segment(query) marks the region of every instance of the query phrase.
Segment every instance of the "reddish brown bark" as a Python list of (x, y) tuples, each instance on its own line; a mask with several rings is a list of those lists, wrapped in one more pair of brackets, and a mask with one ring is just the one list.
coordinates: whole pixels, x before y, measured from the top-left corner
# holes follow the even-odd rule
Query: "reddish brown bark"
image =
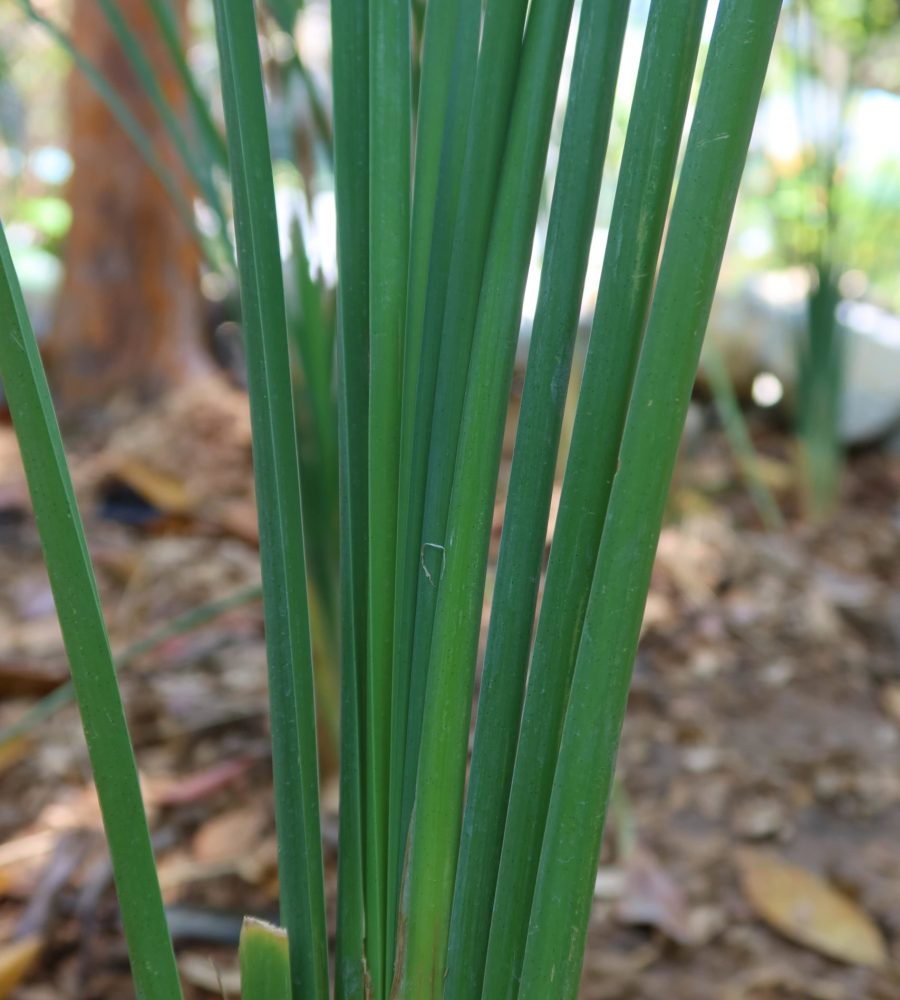
[[(198, 282), (199, 255), (195, 242), (163, 187), (85, 77), (73, 69), (69, 91), (71, 147), (75, 167), (70, 187), (73, 221), (66, 248), (66, 276), (49, 349), (49, 358), (64, 408), (94, 404), (120, 392), (148, 397), (179, 381), (200, 365), (201, 300)], [(162, 126), (95, 0), (79, 0), (74, 6), (72, 33), (76, 46), (102, 70), (150, 135), (161, 158), (175, 169), (176, 158)], [(185, 98), (154, 26), (145, 0), (118, 0), (120, 7), (144, 45), (170, 101), (184, 113)], [(177, 0), (183, 17), (184, 0)]]

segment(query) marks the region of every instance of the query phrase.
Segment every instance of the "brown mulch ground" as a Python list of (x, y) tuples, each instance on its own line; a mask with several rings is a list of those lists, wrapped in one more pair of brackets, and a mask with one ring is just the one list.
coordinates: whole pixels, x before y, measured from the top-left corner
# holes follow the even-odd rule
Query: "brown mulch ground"
[[(662, 538), (620, 758), (620, 777), (598, 879), (583, 998), (608, 1000), (889, 1000), (900, 994), (900, 461), (871, 453), (851, 461), (841, 510), (815, 530), (796, 521), (777, 535), (759, 529), (718, 431), (702, 426), (692, 437), (673, 492), (672, 519)], [(236, 996), (234, 938), (242, 912), (273, 913), (276, 892), (260, 606), (253, 602), (138, 659), (122, 676), (183, 975), (192, 997)], [(218, 384), (199, 383), (151, 414), (130, 420), (92, 457), (75, 457), (76, 474), (115, 648), (120, 649), (172, 616), (258, 580), (244, 397)], [(0, 951), (30, 935), (41, 952), (12, 996), (16, 1000), (115, 1000), (132, 996), (77, 716), (71, 705), (0, 753)], [(8, 427), (0, 427), (0, 728), (10, 723), (67, 676), (53, 609)], [(336, 796), (332, 779), (325, 787), (325, 841), (333, 896)], [(150, 507), (137, 527), (106, 518), (122, 504), (132, 513), (135, 493)], [(777, 457), (784, 443), (770, 434), (763, 443)]]

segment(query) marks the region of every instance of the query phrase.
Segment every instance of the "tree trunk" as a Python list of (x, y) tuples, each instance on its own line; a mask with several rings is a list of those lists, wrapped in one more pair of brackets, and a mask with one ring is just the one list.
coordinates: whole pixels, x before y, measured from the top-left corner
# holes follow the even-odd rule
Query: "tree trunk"
[[(84, 76), (73, 68), (69, 89), (69, 108), (74, 171), (70, 187), (73, 221), (66, 248), (66, 275), (47, 355), (64, 409), (80, 408), (122, 393), (147, 398), (176, 383), (203, 364), (201, 342), (202, 303), (198, 283), (199, 255), (195, 241), (160, 182)], [(72, 33), (75, 44), (102, 72), (150, 135), (160, 157), (184, 181), (164, 129), (95, 0), (79, 0), (74, 6)], [(185, 98), (144, 0), (118, 0), (121, 10), (141, 41), (169, 100), (183, 115)], [(185, 0), (177, 0), (178, 17), (184, 18)]]

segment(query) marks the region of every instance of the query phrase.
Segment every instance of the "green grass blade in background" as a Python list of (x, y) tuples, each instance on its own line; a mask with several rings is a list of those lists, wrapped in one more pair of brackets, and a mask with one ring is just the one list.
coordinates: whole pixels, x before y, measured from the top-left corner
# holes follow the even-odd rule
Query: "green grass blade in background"
[(524, 949), (531, 900), (565, 707), (621, 435), (662, 236), (704, 16), (705, 0), (693, 0), (680, 6), (658, 0), (651, 7), (619, 177), (595, 313), (533, 651), (510, 794), (485, 969), (483, 997), (495, 1000), (514, 998)]
[(336, 531), (338, 519), (338, 455), (336, 409), (333, 389), (335, 344), (334, 323), (326, 305), (326, 293), (321, 282), (312, 272), (299, 219), (294, 218), (290, 228), (290, 250), (288, 264), (290, 287), (287, 312), (289, 331), (300, 367), (298, 397), (305, 405), (298, 416), (306, 431), (300, 434), (301, 476), (308, 465), (312, 480), (303, 488), (304, 507), (316, 516), (309, 523), (316, 526), (306, 537), (307, 555), (311, 573), (317, 584), (322, 604), (330, 625), (336, 620)]
[(318, 84), (314, 76), (307, 66), (301, 59), (296, 49), (292, 49), (288, 66), (297, 73), (306, 91), (312, 115), (312, 119), (317, 131), (317, 136), (320, 141), (319, 148), (323, 153), (326, 162), (330, 163), (332, 159), (333, 139), (333, 132), (329, 112), (324, 101)]
[(717, 345), (710, 341), (705, 344), (701, 367), (712, 392), (714, 404), (738, 468), (764, 527), (770, 531), (779, 530), (784, 527), (784, 519), (771, 489), (760, 471), (760, 460), (725, 361)]
[[(470, 350), (494, 205), (521, 54), (521, 41), (528, 0), (487, 0), (484, 18), (455, 215), (446, 218), (454, 225), (445, 232), (435, 224), (439, 240), (452, 240), (449, 259), (443, 259), (442, 247), (436, 245), (426, 305), (426, 325), (429, 332), (424, 347), (429, 351), (429, 341), (438, 351), (437, 367), (421, 372), (419, 448), (422, 462), (427, 470), (421, 522), (411, 522), (410, 531), (421, 523), (421, 536), (417, 541), (417, 585), (413, 647), (411, 659), (406, 758), (402, 791), (401, 844), (405, 843), (414, 799), (434, 612), (443, 562), (442, 554)], [(440, 335), (431, 340), (431, 324), (440, 324)], [(463, 106), (457, 106), (454, 113), (463, 115)]]
[(328, 1000), (328, 956), (319, 811), (316, 726), (296, 434), (271, 162), (253, 0), (216, 0), (216, 20), (234, 195), (236, 234), (251, 411), (268, 656), (276, 819), (283, 921), (289, 936), (294, 1000)]
[(536, 0), (530, 11), (478, 309), (446, 535), (441, 541), (443, 553), (428, 673), (414, 818), (410, 834), (408, 896), (404, 900), (406, 936), (399, 982), (399, 997), (418, 1000), (443, 995), (447, 940), (461, 818), (473, 683), (495, 491), (515, 352), (555, 102), (573, 4), (567, 0)]
[(410, 674), (427, 457), (443, 304), (446, 275), (476, 61), (480, 23), (480, 0), (436, 0), (427, 10), (416, 146), (404, 357), (399, 477), (396, 588), (394, 615), (394, 668), (392, 700), (388, 864), (387, 963), (392, 964), (406, 830), (403, 807), (403, 784), (407, 738)]
[(366, 859), (366, 953), (374, 1000), (383, 1000), (389, 988), (386, 957), (387, 875), (390, 749), (393, 673), (393, 640), (403, 352), (409, 258), (411, 104), (410, 14), (407, 4), (393, 0), (369, 0), (370, 55), (369, 244), (370, 391), (369, 400), (369, 539), (368, 666), (366, 694)]
[(838, 283), (838, 271), (825, 252), (814, 264), (814, 285), (807, 298), (807, 327), (796, 348), (797, 383), (796, 425), (801, 476), (801, 494), (804, 506), (811, 519), (820, 521), (833, 511), (838, 500), (843, 459), (840, 425), (846, 350), (846, 336), (837, 316), (841, 295)]
[(227, 228), (227, 221), (223, 204), (213, 178), (209, 160), (201, 156), (192, 148), (178, 115), (159, 85), (154, 68), (147, 57), (140, 39), (134, 33), (115, 0), (98, 0), (100, 7), (134, 74), (164, 127), (185, 170), (215, 215), (218, 223), (219, 234), (223, 239)]
[(112, 862), (138, 1000), (175, 1000), (181, 996), (176, 965), (164, 913), (137, 772), (92, 567), (44, 371), (13, 266), (5, 233), (0, 225), (0, 377), (18, 438), (58, 615), (73, 678)]
[[(257, 601), (261, 596), (261, 589), (258, 584), (239, 589), (228, 596), (194, 608), (164, 623), (146, 635), (127, 646), (113, 657), (115, 671), (119, 671), (171, 639), (195, 630), (230, 611)], [(7, 744), (25, 735), (71, 702), (75, 696), (74, 685), (68, 680), (28, 708), (18, 719), (0, 730), (0, 750)]]
[(337, 638), (339, 611), (339, 478), (337, 436), (337, 412), (333, 390), (334, 326), (323, 285), (311, 271), (299, 219), (295, 217), (290, 226), (290, 249), (285, 269), (289, 290), (287, 296), (287, 323), (297, 365), (294, 376), (303, 511), (310, 615), (313, 646), (318, 718), (328, 759), (338, 756), (340, 726), (338, 652)]
[(479, 999), (510, 783), (513, 768), (530, 641), (567, 386), (613, 110), (614, 95), (630, 5), (622, 0), (587, 0), (582, 9), (542, 269), (540, 291), (533, 329), (506, 507), (497, 574), (493, 590), (491, 620), (479, 697), (477, 722), (454, 893), (445, 1000)]
[(267, 0), (267, 5), (282, 31), (288, 34), (292, 34), (295, 22), (300, 11), (305, 6), (305, 0)]
[(675, 202), (628, 413), (571, 688), (535, 890), (518, 1000), (572, 1000), (577, 994), (602, 830), (642, 616), (671, 477), (781, 5), (780, 0), (721, 0)]
[(340, 501), (340, 550), (341, 724), (338, 888), (335, 955), (335, 1000), (363, 1000), (365, 993), (364, 963), (363, 764), (367, 620), (368, 486), (368, 413), (369, 315), (368, 278), (369, 229), (368, 192), (369, 132), (368, 69), (369, 55), (368, 0), (346, 0), (332, 4), (334, 123), (339, 276), (338, 297), (338, 402)]
[[(313, 75), (301, 57), (296, 45), (291, 45), (287, 67), (297, 73), (307, 94), (314, 123), (327, 160), (331, 161), (333, 133), (329, 111), (326, 107), (319, 87)], [(282, 31), (293, 39), (295, 26), (298, 15), (305, 5), (304, 0), (267, 0), (266, 5)]]
[(291, 331), (303, 370), (305, 384), (310, 396), (315, 425), (315, 435), (323, 455), (323, 462), (329, 464), (334, 458), (336, 432), (331, 394), (334, 353), (334, 339), (323, 309), (323, 288), (312, 272), (299, 220), (294, 219), (290, 231), (290, 260), (293, 266), (294, 299)]
[(210, 261), (215, 261), (218, 256), (209, 243), (198, 231), (191, 206), (178, 179), (157, 154), (152, 138), (119, 96), (115, 89), (93, 62), (85, 57), (73, 44), (70, 38), (54, 23), (35, 8), (31, 0), (16, 0), (23, 13), (34, 23), (40, 26), (67, 55), (84, 75), (138, 151), (151, 171), (156, 175), (172, 202), (185, 226), (195, 239)]
[(192, 117), (199, 137), (203, 143), (206, 151), (218, 167), (227, 172), (228, 168), (228, 157), (225, 141), (211, 114), (208, 100), (201, 91), (196, 78), (187, 61), (186, 47), (181, 38), (181, 32), (170, 0), (147, 0), (148, 6), (187, 95)]
[(241, 929), (239, 949), (241, 993), (241, 1000), (291, 1000), (290, 962), (287, 935), (284, 930), (252, 918), (245, 918)]

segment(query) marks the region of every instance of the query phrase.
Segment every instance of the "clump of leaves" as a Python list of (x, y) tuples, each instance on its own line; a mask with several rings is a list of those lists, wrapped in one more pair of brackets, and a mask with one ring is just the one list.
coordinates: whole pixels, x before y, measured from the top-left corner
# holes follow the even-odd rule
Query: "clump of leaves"
[[(468, 0), (431, 0), (425, 9), (414, 131), (410, 10), (391, 0), (333, 0), (334, 130), (340, 266), (336, 444), (340, 471), (341, 803), (334, 998), (426, 1000), (574, 998), (577, 993), (600, 842), (639, 631), (669, 483), (780, 8), (780, 0), (721, 0), (671, 214), (668, 209), (706, 4), (703, 0), (652, 3), (540, 614), (534, 619), (560, 427), (627, 18), (623, 0), (583, 0), (494, 593), (468, 785), (468, 741), (494, 502), (509, 392), (553, 111), (575, 0)], [(319, 526), (304, 519), (270, 157), (253, 0), (216, 0), (248, 366), (268, 651), (281, 900), (294, 1000), (325, 1000), (330, 995), (305, 544)], [(179, 995), (131, 756), (84, 544), (40, 367), (4, 246), (5, 299), (0, 299), (0, 365), (23, 446), (101, 794), (139, 996), (170, 999)], [(241, 947), (245, 982), (258, 993), (284, 974), (283, 937), (251, 926)]]

